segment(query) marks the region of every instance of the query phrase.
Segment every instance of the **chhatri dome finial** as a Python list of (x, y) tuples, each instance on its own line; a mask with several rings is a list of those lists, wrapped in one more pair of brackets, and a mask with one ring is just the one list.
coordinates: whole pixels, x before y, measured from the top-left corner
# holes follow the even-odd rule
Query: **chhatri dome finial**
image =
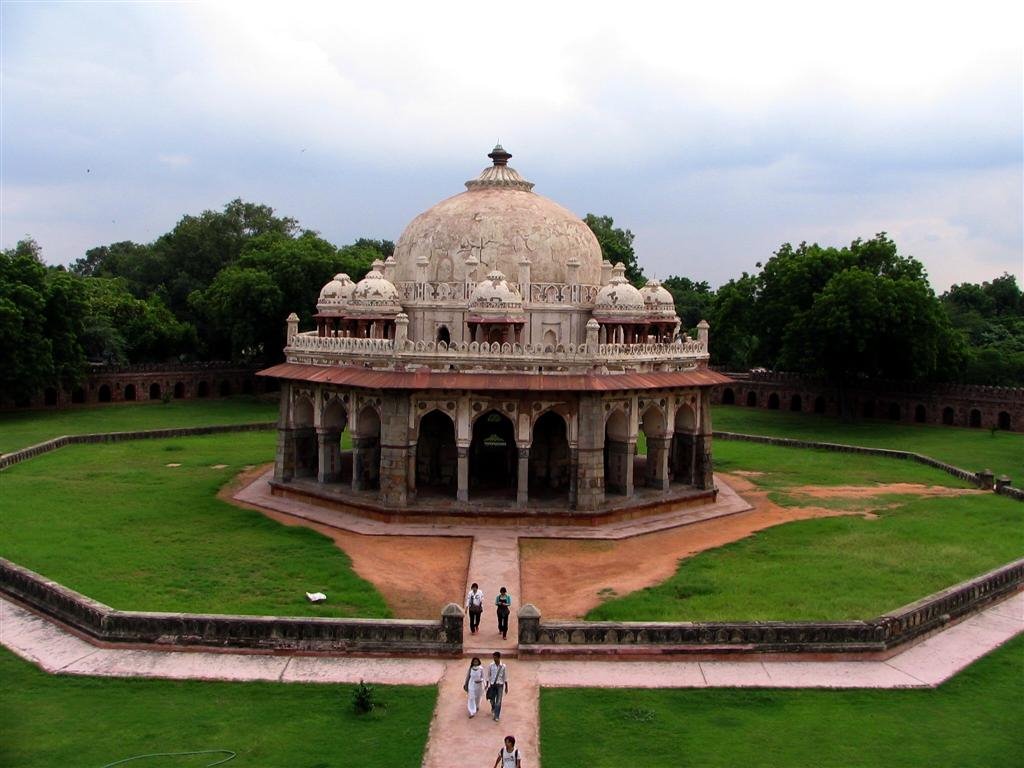
[(487, 156), (493, 161), (493, 165), (484, 169), (477, 178), (466, 182), (467, 189), (496, 188), (515, 189), (525, 191), (531, 191), (534, 185), (530, 182), (525, 180), (517, 171), (508, 165), (508, 160), (513, 156), (503, 148), (499, 142)]
[(492, 160), (495, 166), (507, 166), (509, 160), (512, 156), (511, 154), (504, 150), (499, 141), (488, 155)]

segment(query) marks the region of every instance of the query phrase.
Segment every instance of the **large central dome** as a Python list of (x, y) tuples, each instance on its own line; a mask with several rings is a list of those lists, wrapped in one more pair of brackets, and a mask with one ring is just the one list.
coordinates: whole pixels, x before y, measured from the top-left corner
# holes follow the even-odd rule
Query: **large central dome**
[[(532, 191), (533, 185), (506, 164), (511, 155), (498, 146), (488, 155), (494, 162), (476, 178), (466, 183), (467, 191), (444, 200), (418, 216), (407, 226), (396, 244), (394, 279), (399, 282), (423, 279), (417, 267), (426, 269), (426, 281), (464, 282), (475, 272), (477, 281), (496, 269), (512, 280), (519, 281), (524, 257), (529, 258), (530, 283), (601, 285), (602, 255), (598, 241), (584, 222), (569, 210)], [(574, 277), (570, 278), (569, 262), (573, 259), (579, 264)]]

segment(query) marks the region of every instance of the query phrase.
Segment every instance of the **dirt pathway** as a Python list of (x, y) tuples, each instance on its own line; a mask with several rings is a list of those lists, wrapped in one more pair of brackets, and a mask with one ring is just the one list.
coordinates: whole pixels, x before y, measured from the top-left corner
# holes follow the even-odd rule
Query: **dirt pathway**
[[(224, 487), (218, 494), (219, 498), (231, 504), (253, 510), (287, 526), (301, 526), (315, 530), (331, 539), (351, 559), (353, 570), (376, 587), (384, 597), (395, 618), (436, 619), (448, 602), (459, 602), (466, 592), (463, 582), (469, 566), (472, 541), (471, 537), (419, 536), (380, 536), (361, 534), (314, 522), (236, 500), (234, 495), (238, 489), (249, 484), (266, 472), (267, 466), (262, 466), (239, 474), (234, 482)], [(518, 591), (518, 566), (516, 579)]]
[(811, 498), (847, 498), (864, 500), (856, 509), (839, 509), (814, 506), (780, 506), (768, 499), (768, 491), (758, 488), (744, 474), (719, 475), (754, 507), (750, 511), (696, 523), (679, 528), (617, 541), (593, 541), (542, 539), (525, 539), (521, 542), (523, 601), (535, 604), (543, 615), (552, 618), (579, 618), (607, 599), (663, 582), (676, 572), (679, 560), (709, 549), (719, 547), (775, 525), (813, 518), (853, 514), (872, 517), (871, 510), (887, 506), (881, 498), (873, 507), (870, 498), (894, 493), (927, 496), (972, 494), (983, 491), (910, 484), (895, 484), (871, 486), (806, 486), (788, 490)]

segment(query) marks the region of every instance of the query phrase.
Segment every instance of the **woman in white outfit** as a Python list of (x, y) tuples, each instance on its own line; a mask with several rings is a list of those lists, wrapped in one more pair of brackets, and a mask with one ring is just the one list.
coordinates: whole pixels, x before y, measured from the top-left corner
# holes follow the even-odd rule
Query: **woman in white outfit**
[(467, 672), (464, 688), (468, 695), (468, 710), (470, 718), (475, 717), (478, 710), (480, 701), (483, 695), (485, 685), (484, 680), (484, 671), (480, 657), (473, 657), (469, 668)]

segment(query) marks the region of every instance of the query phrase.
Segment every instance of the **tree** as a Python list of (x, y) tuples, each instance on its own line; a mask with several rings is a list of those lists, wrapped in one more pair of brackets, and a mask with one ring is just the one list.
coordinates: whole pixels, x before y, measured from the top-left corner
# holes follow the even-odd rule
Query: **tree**
[(960, 380), (971, 383), (1011, 386), (1020, 386), (1024, 381), (1024, 297), (1013, 275), (1005, 274), (993, 280), (979, 284), (966, 283), (952, 286), (940, 299), (951, 323), (966, 339), (966, 363), (961, 369)]
[(641, 287), (645, 282), (643, 271), (638, 265), (633, 246), (634, 234), (629, 230), (614, 227), (614, 222), (611, 216), (599, 216), (588, 213), (583, 219), (597, 239), (604, 259), (614, 264), (621, 262), (625, 267), (625, 276), (634, 286)]
[(711, 326), (711, 362), (737, 371), (750, 369), (756, 362), (755, 354), (759, 344), (759, 326), (756, 306), (757, 278), (744, 271), (740, 278), (731, 280), (719, 288), (715, 294), (708, 319)]
[(193, 292), (189, 299), (193, 307), (207, 322), (206, 335), (207, 352), (221, 359), (246, 360), (261, 360), (267, 352), (265, 341), (275, 335), (271, 324), (281, 325), (282, 292), (270, 274), (258, 269), (233, 265), (221, 270), (206, 290)]
[(681, 321), (683, 329), (693, 331), (701, 320), (709, 318), (715, 295), (706, 281), (695, 282), (685, 277), (671, 276), (662, 281), (662, 285), (672, 294), (677, 314)]

